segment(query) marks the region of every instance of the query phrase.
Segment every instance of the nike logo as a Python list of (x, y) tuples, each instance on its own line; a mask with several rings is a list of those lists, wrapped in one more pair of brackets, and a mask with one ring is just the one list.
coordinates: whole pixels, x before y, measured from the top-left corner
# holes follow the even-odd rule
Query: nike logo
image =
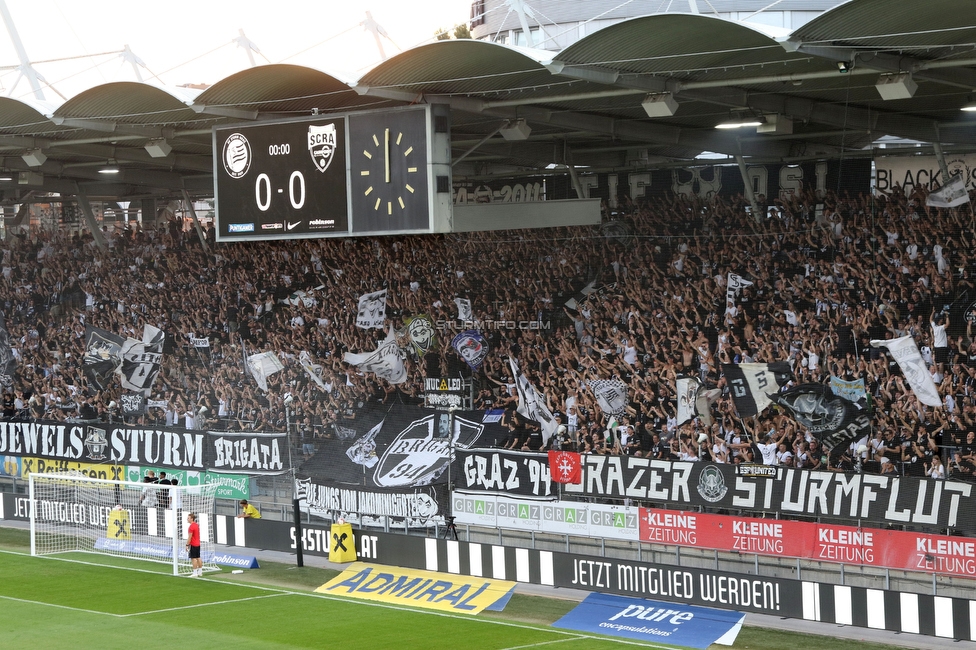
[(286, 223), (286, 227), (289, 231), (301, 224), (301, 221), (293, 223)]

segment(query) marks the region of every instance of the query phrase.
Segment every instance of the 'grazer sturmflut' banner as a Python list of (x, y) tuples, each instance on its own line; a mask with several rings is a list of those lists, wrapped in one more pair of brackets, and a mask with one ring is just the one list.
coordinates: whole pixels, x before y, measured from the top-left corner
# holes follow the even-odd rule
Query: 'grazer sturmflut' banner
[[(534, 486), (520, 462), (492, 450), (476, 449), (461, 455), (456, 488), (474, 494), (495, 494), (511, 488), (513, 495), (554, 500), (557, 495), (594, 499), (630, 499), (679, 507), (702, 507), (751, 512), (779, 511), (786, 516), (823, 517), (885, 525), (904, 525), (934, 530), (950, 528), (976, 534), (976, 499), (974, 484), (914, 477), (803, 470), (761, 465), (737, 465), (659, 460), (628, 456), (583, 455), (583, 483), (550, 487), (550, 497), (546, 497), (544, 488)], [(521, 456), (545, 461), (546, 455), (525, 453)]]
[(147, 428), (108, 424), (89, 424), (39, 420), (26, 422), (0, 422), (0, 455), (19, 456), (97, 464), (134, 465), (201, 471), (211, 470), (226, 473), (259, 474), (278, 474), (288, 470), (286, 433), (236, 433), (189, 430), (177, 428)]

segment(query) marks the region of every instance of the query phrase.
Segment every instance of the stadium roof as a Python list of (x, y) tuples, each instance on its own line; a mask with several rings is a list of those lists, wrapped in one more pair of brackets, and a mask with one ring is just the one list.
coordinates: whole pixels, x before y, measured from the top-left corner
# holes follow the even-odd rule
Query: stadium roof
[[(94, 87), (58, 105), (0, 97), (0, 189), (7, 204), (18, 202), (29, 189), (123, 200), (149, 197), (212, 196), (211, 128), (215, 125), (423, 103), (448, 103), (452, 109), (452, 143), (456, 176), (534, 174), (563, 163), (603, 170), (686, 165), (705, 151), (765, 162), (871, 155), (870, 144), (885, 136), (941, 145), (950, 151), (976, 150), (976, 115), (959, 110), (976, 99), (976, 3), (930, 0), (923, 5), (885, 0), (852, 0), (821, 15), (789, 35), (772, 35), (756, 27), (707, 15), (666, 13), (633, 18), (602, 29), (556, 54), (473, 40), (439, 41), (400, 53), (353, 81), (301, 66), (275, 65), (256, 67), (227, 77), (202, 92), (135, 82), (110, 83)], [(717, 130), (715, 125), (733, 119), (756, 119), (779, 131), (759, 134), (755, 129)], [(532, 132), (525, 140), (506, 140), (497, 132), (517, 119), (525, 119)], [(145, 146), (162, 139), (172, 151), (153, 158)], [(651, 118), (642, 104), (649, 99), (664, 113)], [(112, 177), (99, 173), (110, 165), (120, 170)]]

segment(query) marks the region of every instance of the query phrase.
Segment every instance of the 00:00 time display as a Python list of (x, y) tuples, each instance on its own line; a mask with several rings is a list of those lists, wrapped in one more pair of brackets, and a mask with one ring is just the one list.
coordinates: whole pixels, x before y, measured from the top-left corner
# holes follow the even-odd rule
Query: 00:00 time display
[[(306, 196), (305, 180), (303, 174), (299, 171), (293, 171), (289, 179), (288, 188), (288, 194), (292, 208), (298, 210), (303, 207)], [(267, 211), (271, 205), (273, 193), (269, 176), (265, 173), (260, 173), (255, 180), (255, 198), (257, 207), (263, 212)], [(278, 187), (277, 194), (283, 194), (284, 190)]]

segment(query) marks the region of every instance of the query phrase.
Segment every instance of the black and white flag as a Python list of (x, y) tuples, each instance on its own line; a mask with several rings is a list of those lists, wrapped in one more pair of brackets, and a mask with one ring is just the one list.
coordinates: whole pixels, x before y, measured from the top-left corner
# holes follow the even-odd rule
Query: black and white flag
[(87, 325), (85, 351), (83, 359), (83, 370), (87, 380), (100, 390), (106, 390), (111, 384), (114, 376), (122, 362), (121, 351), (125, 340), (121, 337), (105, 330)]
[(145, 394), (141, 392), (125, 392), (120, 395), (121, 409), (123, 414), (127, 416), (136, 415), (142, 415), (146, 413), (148, 403)]
[(518, 398), (518, 405), (517, 412), (529, 419), (540, 423), (544, 448), (548, 443), (550, 438), (555, 432), (558, 426), (551, 411), (546, 404), (544, 397), (521, 371), (514, 359), (509, 358), (510, 367), (515, 379)]
[(144, 327), (142, 340), (127, 338), (121, 346), (121, 365), (119, 369), (122, 386), (128, 390), (146, 392), (150, 390), (161, 368), (162, 354), (165, 338), (165, 331), (148, 324)]
[(314, 363), (308, 351), (302, 351), (299, 355), (299, 363), (305, 371), (308, 376), (319, 388), (323, 392), (328, 393), (327, 387), (322, 379), (323, 368), (321, 364)]
[(16, 370), (16, 360), (13, 354), (9, 333), (5, 324), (4, 312), (0, 312), (0, 386), (6, 389), (13, 389)]
[(623, 415), (628, 404), (628, 387), (624, 382), (615, 379), (613, 380), (590, 380), (586, 382), (596, 397), (601, 410), (608, 415), (614, 415), (619, 417)]
[(824, 449), (832, 457), (838, 457), (855, 441), (870, 434), (870, 418), (851, 401), (833, 393), (829, 386), (815, 383), (805, 383), (774, 396), (775, 403), (786, 408), (793, 416), (795, 420), (820, 440)]
[(356, 321), (356, 326), (363, 329), (382, 329), (386, 318), (387, 289), (370, 293), (360, 296), (358, 304), (358, 311)]
[(926, 199), (926, 205), (931, 207), (948, 208), (955, 207), (965, 204), (969, 202), (969, 195), (966, 185), (966, 181), (961, 174), (956, 174), (944, 185), (939, 189), (930, 193)]
[(911, 388), (920, 402), (926, 405), (938, 408), (942, 406), (942, 401), (937, 388), (912, 336), (908, 335), (899, 338), (884, 340), (870, 340), (871, 347), (886, 347), (899, 366)]
[(691, 377), (681, 377), (676, 380), (677, 399), (678, 403), (677, 414), (677, 424), (680, 425), (696, 417), (700, 417), (704, 426), (710, 426), (713, 421), (711, 414), (711, 404), (718, 400), (721, 395), (720, 389), (706, 389), (699, 379)]
[(734, 364), (723, 364), (722, 369), (731, 391), (733, 402), (740, 417), (754, 416), (761, 412), (773, 402), (772, 397), (792, 379), (792, 370), (788, 362), (776, 362), (769, 364), (754, 363)]
[(738, 298), (741, 293), (743, 288), (748, 286), (752, 286), (754, 283), (737, 274), (729, 272), (727, 280), (727, 300), (726, 313), (733, 311)]
[(343, 360), (348, 364), (353, 365), (365, 372), (371, 372), (393, 384), (403, 383), (408, 377), (408, 373), (404, 363), (404, 354), (397, 344), (394, 331), (391, 330), (386, 338), (375, 351), (364, 353), (344, 353)]
[(464, 321), (468, 321), (472, 320), (472, 310), (471, 301), (468, 299), (456, 297), (454, 301), (458, 309), (458, 320)]
[(267, 377), (283, 369), (283, 365), (274, 352), (265, 352), (247, 356), (246, 361), (248, 369), (262, 391), (267, 392), (268, 388), (267, 381)]

